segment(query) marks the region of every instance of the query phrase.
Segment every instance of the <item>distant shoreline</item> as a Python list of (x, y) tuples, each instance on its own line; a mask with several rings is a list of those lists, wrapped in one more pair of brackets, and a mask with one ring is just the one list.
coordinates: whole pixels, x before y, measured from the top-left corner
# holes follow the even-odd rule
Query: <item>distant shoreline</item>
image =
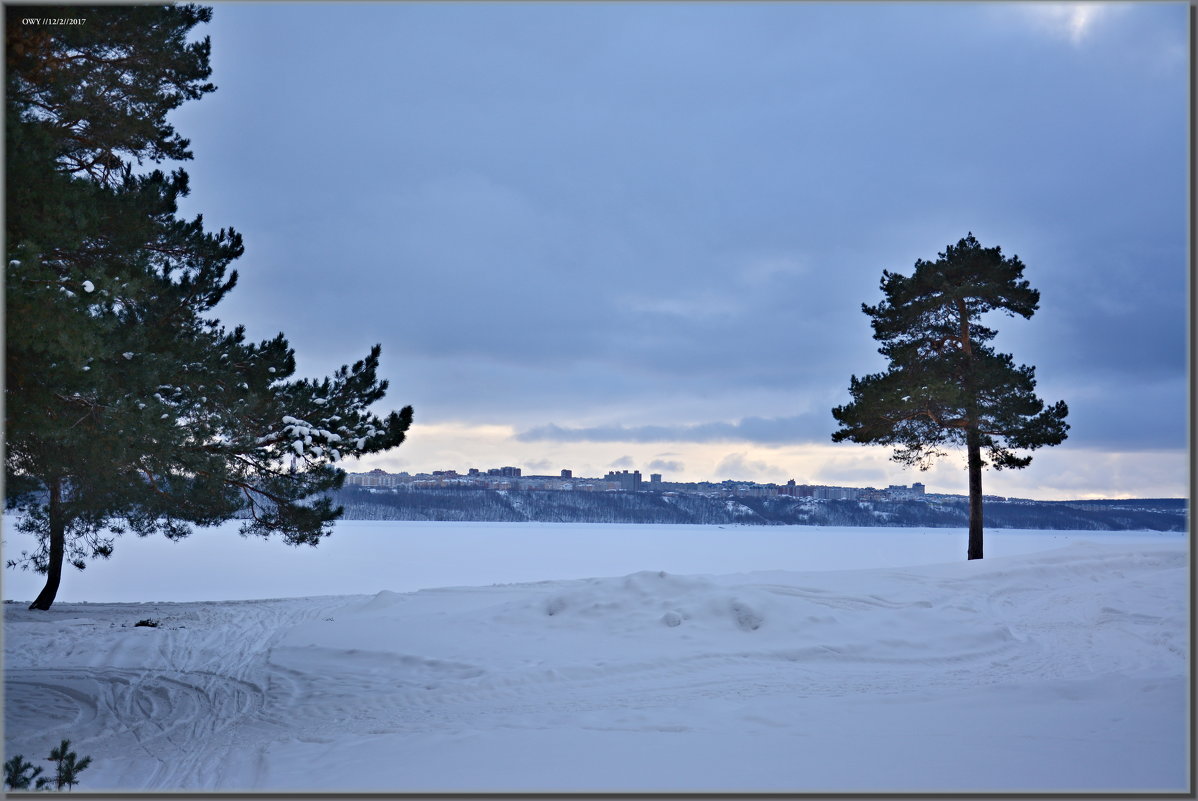
[[(456, 487), (426, 488), (368, 488), (349, 486), (331, 496), (345, 508), (344, 520), (677, 524), (732, 525), (778, 525), (957, 528), (968, 524), (968, 508), (965, 498), (873, 501), (766, 496), (761, 497), (643, 491), (500, 490)], [(1152, 499), (1049, 501), (986, 500), (983, 508), (987, 529), (1150, 531), (1187, 531), (1188, 499)]]

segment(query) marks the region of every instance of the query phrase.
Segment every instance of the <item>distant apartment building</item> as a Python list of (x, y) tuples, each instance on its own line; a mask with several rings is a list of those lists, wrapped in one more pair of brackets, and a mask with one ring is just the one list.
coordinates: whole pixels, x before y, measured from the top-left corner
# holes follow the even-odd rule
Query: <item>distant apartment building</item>
[(489, 476), (512, 477), (521, 477), (521, 469), (516, 467), (506, 466), (505, 467), (488, 469), (487, 473)]
[(819, 486), (814, 488), (814, 492), (813, 497), (818, 499), (837, 500), (856, 500), (860, 491), (858, 488), (829, 486)]
[(572, 470), (568, 469), (562, 469), (560, 475), (561, 479), (568, 480), (573, 478)]
[(401, 476), (390, 474), (380, 469), (375, 469), (367, 473), (347, 474), (345, 483), (349, 485), (367, 487), (394, 487), (401, 483)]
[(924, 484), (917, 482), (912, 484), (910, 488), (904, 485), (888, 485), (886, 493), (890, 500), (909, 500), (922, 498), (926, 494), (926, 489)]
[(660, 485), (662, 482), (662, 474), (656, 473), (650, 475), (650, 481), (651, 485)]
[(604, 478), (605, 481), (617, 484), (619, 489), (627, 491), (640, 491), (642, 484), (642, 477), (639, 469), (630, 473), (627, 469), (621, 472), (611, 471)]
[(754, 484), (750, 485), (736, 485), (733, 491), (735, 495), (742, 497), (769, 497), (779, 494), (779, 488), (775, 485), (767, 485)]

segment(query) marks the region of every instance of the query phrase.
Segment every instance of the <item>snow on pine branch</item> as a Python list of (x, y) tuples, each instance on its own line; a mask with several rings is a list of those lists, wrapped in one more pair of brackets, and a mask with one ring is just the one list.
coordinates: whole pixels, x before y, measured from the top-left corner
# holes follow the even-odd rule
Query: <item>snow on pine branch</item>
[[(319, 459), (326, 456), (332, 461), (338, 461), (341, 457), (341, 450), (335, 444), (346, 442), (346, 438), (340, 434), (291, 415), (284, 415), (281, 420), (282, 426), (280, 430), (271, 432), (257, 439), (255, 444), (262, 446), (287, 442), (286, 448), (295, 452), (296, 456)], [(367, 436), (358, 438), (353, 442), (357, 450), (363, 449), (367, 438), (378, 433), (371, 425), (367, 431)], [(340, 420), (340, 416), (334, 416), (325, 422)]]

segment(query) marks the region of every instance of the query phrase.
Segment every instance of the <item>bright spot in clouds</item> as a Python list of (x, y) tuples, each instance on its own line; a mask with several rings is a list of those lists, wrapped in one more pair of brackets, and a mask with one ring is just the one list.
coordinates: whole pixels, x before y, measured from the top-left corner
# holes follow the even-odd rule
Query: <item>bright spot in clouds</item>
[(1039, 28), (1068, 38), (1073, 45), (1080, 45), (1102, 18), (1108, 16), (1115, 6), (1108, 3), (1073, 3), (1069, 4), (1047, 3), (1031, 3), (1018, 6), (1023, 13), (1029, 15), (1036, 23)]

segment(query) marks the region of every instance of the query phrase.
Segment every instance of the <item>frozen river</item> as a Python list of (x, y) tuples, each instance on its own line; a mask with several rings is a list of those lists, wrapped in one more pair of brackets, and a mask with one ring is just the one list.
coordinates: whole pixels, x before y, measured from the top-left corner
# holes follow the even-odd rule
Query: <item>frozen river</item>
[[(679, 525), (345, 521), (337, 524), (333, 535), (316, 547), (292, 547), (275, 540), (240, 538), (235, 523), (197, 531), (184, 541), (172, 542), (162, 537), (117, 539), (114, 556), (108, 561), (92, 561), (83, 573), (66, 566), (59, 601), (108, 602), (230, 600), (409, 591), (425, 588), (625, 575), (646, 569), (682, 574), (714, 574), (776, 569), (798, 571), (844, 570), (964, 561), (967, 532), (955, 529)], [(1081, 540), (1101, 543), (1186, 542), (1184, 533), (995, 530), (986, 532), (985, 553), (990, 557), (1038, 552)], [(41, 589), (43, 578), (29, 571), (5, 570), (3, 598), (30, 601)], [(11, 517), (5, 517), (4, 552), (6, 559), (32, 548), (32, 538), (14, 531)]]

